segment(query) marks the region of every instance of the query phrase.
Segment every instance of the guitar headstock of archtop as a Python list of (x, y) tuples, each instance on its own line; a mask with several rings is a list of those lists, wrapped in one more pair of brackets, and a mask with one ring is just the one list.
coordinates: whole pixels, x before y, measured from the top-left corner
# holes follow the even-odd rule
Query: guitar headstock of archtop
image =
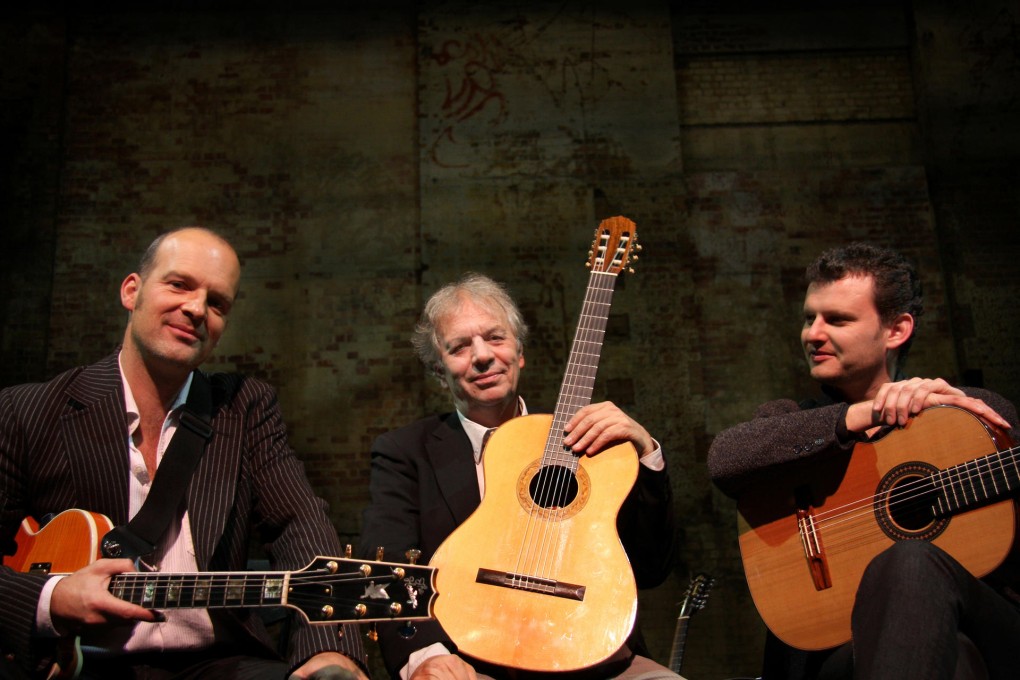
[(587, 265), (592, 271), (617, 275), (621, 273), (633, 273), (633, 268), (628, 266), (628, 262), (633, 263), (639, 259), (637, 253), (642, 249), (637, 240), (636, 223), (625, 217), (617, 216), (602, 220), (596, 230)]

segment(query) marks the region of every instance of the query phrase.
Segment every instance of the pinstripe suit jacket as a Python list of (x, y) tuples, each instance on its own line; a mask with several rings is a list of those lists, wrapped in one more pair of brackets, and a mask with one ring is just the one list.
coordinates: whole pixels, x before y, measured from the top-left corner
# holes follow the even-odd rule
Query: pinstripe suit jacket
[[(378, 437), (372, 447), (371, 504), (364, 512), (360, 552), (365, 557), (373, 557), (376, 547), (383, 547), (391, 559), (401, 559), (407, 549), (416, 548), (422, 551), (420, 562), (427, 563), (441, 544), (481, 504), (478, 481), (471, 444), (455, 412), (426, 418)], [(666, 472), (657, 472), (640, 465), (638, 479), (620, 510), (617, 529), (629, 557), (639, 589), (653, 587), (663, 581), (671, 571), (675, 530), (671, 486)], [(409, 639), (400, 634), (401, 624), (378, 624), (379, 640), (387, 668), (395, 679), (412, 652), (439, 641), (452, 650), (455, 646), (437, 621), (422, 621), (415, 624), (418, 632)], [(636, 625), (628, 645), (633, 652), (648, 655), (639, 629)], [(499, 678), (501, 669), (471, 660), (476, 669)]]
[[(340, 555), (340, 543), (327, 515), (325, 502), (315, 496), (289, 443), (274, 391), (265, 383), (233, 374), (210, 374), (213, 398), (212, 437), (186, 493), (199, 571), (242, 570), (246, 566), (250, 531), (257, 528), (275, 570), (297, 570), (307, 565), (315, 555)], [(38, 518), (74, 507), (104, 513), (118, 526), (128, 521), (128, 463), (124, 398), (116, 353), (95, 364), (65, 372), (48, 383), (15, 386), (0, 391), (0, 541), (9, 542), (26, 515)], [(31, 637), (39, 594), (45, 578), (0, 568), (0, 600), (7, 610), (0, 620), (0, 648), (25, 667), (47, 662), (45, 643)], [(356, 626), (308, 626), (301, 619), (292, 638), (290, 662), (295, 665), (320, 651), (340, 651), (364, 665), (364, 651)], [(211, 616), (234, 631), (240, 640), (250, 639), (272, 650), (269, 638), (255, 610), (214, 610)]]

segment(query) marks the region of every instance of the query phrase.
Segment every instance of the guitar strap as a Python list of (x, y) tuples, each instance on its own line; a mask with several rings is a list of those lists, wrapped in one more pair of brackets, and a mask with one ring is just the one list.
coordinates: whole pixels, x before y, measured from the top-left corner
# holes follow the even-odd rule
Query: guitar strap
[(207, 377), (201, 371), (195, 371), (188, 397), (179, 414), (179, 424), (160, 462), (157, 475), (142, 506), (128, 524), (116, 527), (103, 536), (101, 547), (103, 556), (113, 558), (134, 558), (152, 553), (174, 514), (212, 434), (210, 423), (212, 407), (211, 387)]

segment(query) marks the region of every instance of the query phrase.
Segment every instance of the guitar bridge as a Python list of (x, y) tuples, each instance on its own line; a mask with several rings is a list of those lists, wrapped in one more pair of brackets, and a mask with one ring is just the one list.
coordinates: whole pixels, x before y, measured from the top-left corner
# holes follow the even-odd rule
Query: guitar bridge
[(527, 591), (579, 601), (583, 601), (586, 587), (554, 580), (482, 568), (479, 568), (476, 578), (476, 582), (495, 586)]
[(805, 555), (815, 588), (820, 591), (832, 587), (831, 577), (820, 535), (815, 525), (812, 505), (806, 487), (801, 487), (795, 490), (796, 503), (798, 507), (796, 513), (798, 525), (798, 529)]

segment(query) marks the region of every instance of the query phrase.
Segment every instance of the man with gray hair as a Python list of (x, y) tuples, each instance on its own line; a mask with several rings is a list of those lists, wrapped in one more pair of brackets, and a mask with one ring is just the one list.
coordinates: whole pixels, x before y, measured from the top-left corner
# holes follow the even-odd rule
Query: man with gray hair
[[(392, 556), (400, 556), (410, 549), (420, 549), (422, 562), (430, 560), (438, 547), (478, 507), (486, 491), (482, 469), (485, 433), (528, 411), (518, 392), (528, 329), (516, 304), (502, 286), (484, 275), (470, 274), (436, 292), (428, 301), (414, 333), (413, 345), (426, 367), (450, 391), (455, 412), (434, 415), (380, 436), (372, 447), (371, 503), (364, 513), (361, 551), (371, 556), (379, 546)], [(564, 444), (577, 455), (594, 455), (617, 443), (631, 442), (640, 458), (638, 480), (620, 510), (617, 528), (632, 565), (638, 587), (655, 587), (670, 572), (674, 532), (671, 489), (660, 447), (647, 430), (609, 401), (582, 407), (565, 427)], [(410, 679), (437, 678), (472, 680), (477, 677), (515, 677), (541, 675), (488, 664), (460, 654), (438, 621), (420, 623), (412, 637), (395, 625), (380, 625), (379, 638), (387, 668), (394, 678)], [(637, 625), (620, 651), (603, 663), (581, 671), (550, 674), (562, 678), (607, 678), (611, 677), (678, 678), (676, 674), (648, 659)]]

